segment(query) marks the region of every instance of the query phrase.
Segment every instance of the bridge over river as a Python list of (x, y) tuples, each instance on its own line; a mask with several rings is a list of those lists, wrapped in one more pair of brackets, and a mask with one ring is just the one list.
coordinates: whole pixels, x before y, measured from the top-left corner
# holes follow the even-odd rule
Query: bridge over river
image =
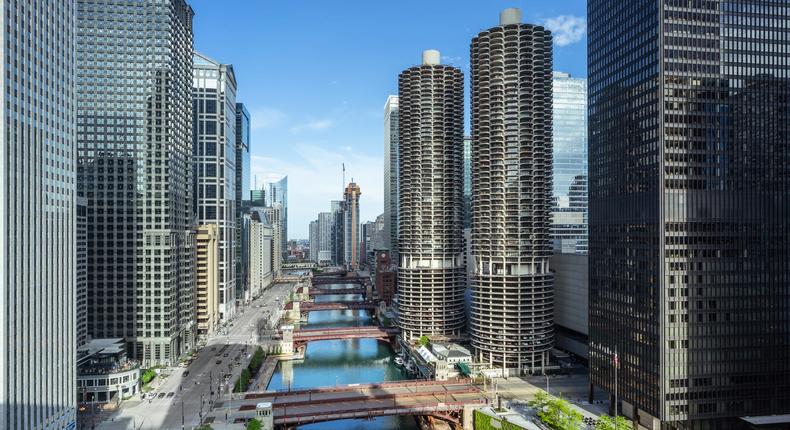
[(464, 407), (488, 403), (487, 399), (479, 389), (463, 381), (400, 381), (369, 384), (358, 384), (290, 391), (249, 393), (236, 396), (232, 399), (227, 398), (215, 406), (216, 409), (230, 411), (229, 420), (233, 422), (242, 423), (254, 417), (258, 403), (271, 402), (274, 423), (282, 428), (289, 428), (305, 424), (352, 418), (368, 418), (391, 415), (430, 415), (458, 425), (464, 425)]

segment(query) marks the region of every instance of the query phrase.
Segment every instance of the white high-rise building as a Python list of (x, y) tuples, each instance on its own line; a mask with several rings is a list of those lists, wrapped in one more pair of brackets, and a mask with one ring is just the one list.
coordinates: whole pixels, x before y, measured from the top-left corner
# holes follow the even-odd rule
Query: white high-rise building
[(274, 275), (273, 270), (273, 259), (280, 253), (275, 250), (273, 241), (274, 237), (273, 227), (269, 222), (264, 211), (259, 208), (253, 208), (249, 215), (243, 215), (249, 217), (250, 231), (250, 247), (249, 251), (250, 265), (250, 290), (252, 297), (257, 297), (267, 288), (272, 284)]
[(309, 259), (317, 263), (318, 262), (319, 242), (319, 233), (318, 220), (314, 220), (310, 222), (309, 229)]
[(332, 212), (322, 212), (318, 214), (318, 258), (317, 263), (320, 265), (326, 265), (331, 264), (332, 256), (332, 238), (333, 216)]
[(219, 294), (219, 312), (221, 320), (226, 321), (234, 316), (236, 307), (236, 215), (236, 81), (232, 65), (222, 64), (202, 54), (196, 52), (194, 56), (193, 97), (193, 119), (195, 123), (194, 150), (193, 155), (194, 169), (195, 212), (198, 224), (215, 224), (218, 229), (218, 254), (216, 258)]
[(399, 206), (398, 202), (399, 190), (399, 136), (398, 132), (399, 116), (399, 96), (389, 95), (384, 108), (384, 229), (385, 238), (384, 247), (390, 250), (392, 259), (397, 262), (398, 238), (398, 216)]
[(0, 429), (11, 430), (74, 428), (76, 415), (76, 270), (75, 151), (75, 0), (28, 0), (24, 1), (4, 1), (0, 15), (2, 62), (0, 68), (3, 84), (0, 90), (0, 134), (2, 138), (0, 145), (0, 311)]

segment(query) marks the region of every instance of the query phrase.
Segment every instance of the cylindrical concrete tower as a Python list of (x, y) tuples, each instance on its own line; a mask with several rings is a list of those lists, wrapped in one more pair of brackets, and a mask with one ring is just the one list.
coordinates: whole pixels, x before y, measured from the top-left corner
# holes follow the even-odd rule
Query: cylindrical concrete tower
[(552, 178), (552, 40), (550, 32), (542, 27), (520, 23), (519, 9), (509, 9), (502, 12), (500, 25), (482, 32), (471, 42), (472, 211), (472, 260), (473, 284), (471, 326), (472, 344), (478, 359), (498, 367), (516, 368), (521, 373), (545, 364), (553, 341), (553, 276), (549, 269)]
[(457, 68), (440, 64), (439, 51), (430, 50), (423, 53), (423, 64), (403, 71), (399, 76), (399, 194), (399, 263), (397, 304), (398, 321), (405, 339), (415, 339), (422, 335), (437, 337), (455, 337), (461, 334), (465, 326), (464, 304), (463, 217), (463, 176), (462, 172), (463, 140), (463, 73)]

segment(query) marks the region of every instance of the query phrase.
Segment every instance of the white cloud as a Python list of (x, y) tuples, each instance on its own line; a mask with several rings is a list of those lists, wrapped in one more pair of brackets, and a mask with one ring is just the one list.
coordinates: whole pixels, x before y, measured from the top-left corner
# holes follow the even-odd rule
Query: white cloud
[(294, 144), (287, 159), (255, 155), (251, 157), (251, 178), (257, 177), (257, 182), (260, 188), (264, 182), (279, 180), (283, 176), (288, 175), (289, 234), (291, 238), (307, 238), (309, 222), (317, 218), (317, 213), (329, 211), (331, 200), (341, 200), (343, 191), (342, 176), (342, 163), (346, 165), (346, 183), (353, 178), (361, 187), (360, 213), (362, 221), (375, 220), (375, 217), (383, 212), (383, 159), (350, 151), (342, 151), (346, 148), (327, 148), (311, 143)]
[(568, 15), (563, 15), (552, 18), (546, 19), (543, 25), (553, 33), (554, 43), (559, 46), (564, 46), (578, 42), (582, 40), (586, 33), (586, 18)]
[(253, 110), (251, 113), (251, 130), (258, 130), (278, 127), (284, 124), (287, 119), (287, 115), (283, 112), (275, 108), (267, 107), (264, 107)]
[(291, 132), (296, 134), (306, 130), (318, 131), (327, 129), (333, 126), (334, 122), (328, 119), (323, 119), (319, 120), (316, 120), (294, 126), (290, 128)]

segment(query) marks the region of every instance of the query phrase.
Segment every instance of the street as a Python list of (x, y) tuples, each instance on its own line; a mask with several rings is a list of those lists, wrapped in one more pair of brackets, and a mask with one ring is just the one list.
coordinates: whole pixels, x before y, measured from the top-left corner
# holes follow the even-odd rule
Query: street
[[(206, 344), (198, 353), (197, 357), (188, 368), (176, 367), (169, 369), (171, 373), (159, 385), (154, 398), (141, 400), (137, 398), (124, 402), (119, 411), (107, 415), (107, 419), (95, 428), (100, 429), (190, 429), (197, 426), (219, 396), (231, 390), (242, 369), (246, 367), (249, 359), (248, 355), (252, 354), (257, 346), (257, 338), (255, 328), (259, 319), (266, 316), (275, 321), (279, 318), (282, 306), (292, 291), (294, 283), (276, 284), (264, 291), (260, 297), (238, 311), (236, 317), (226, 324), (227, 335), (217, 334), (207, 340)], [(237, 364), (234, 360), (238, 355), (240, 360)], [(232, 376), (223, 378), (229, 371)]]

